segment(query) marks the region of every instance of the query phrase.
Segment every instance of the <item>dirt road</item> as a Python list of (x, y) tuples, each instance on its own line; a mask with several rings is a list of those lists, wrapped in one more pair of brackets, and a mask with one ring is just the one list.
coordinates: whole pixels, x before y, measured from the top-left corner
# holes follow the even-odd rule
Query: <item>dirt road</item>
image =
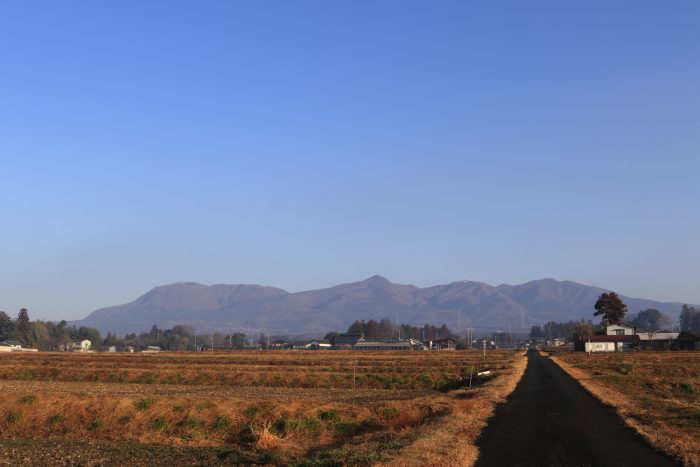
[(621, 421), (613, 410), (604, 406), (548, 358), (531, 351), (528, 356), (528, 366), (522, 379), (505, 404), (497, 408), (495, 416), (491, 419), (477, 443), (481, 453), (476, 466), (669, 466), (678, 465), (662, 454), (655, 451)]

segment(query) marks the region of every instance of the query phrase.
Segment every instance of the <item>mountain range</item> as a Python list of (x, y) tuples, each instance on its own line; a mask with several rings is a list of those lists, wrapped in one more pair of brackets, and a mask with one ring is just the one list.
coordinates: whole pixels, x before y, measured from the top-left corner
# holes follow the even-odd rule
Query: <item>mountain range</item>
[[(422, 288), (394, 283), (381, 276), (374, 276), (363, 281), (343, 284), (323, 289), (291, 293), (279, 288), (256, 285), (205, 285), (189, 282), (158, 286), (130, 303), (100, 309), (71, 324), (94, 327), (105, 333), (109, 331), (120, 335), (148, 330), (154, 324), (166, 329), (178, 324), (192, 325), (199, 333), (215, 330), (254, 333), (266, 332), (275, 335), (291, 335), (321, 336), (330, 331), (344, 331), (355, 320), (388, 318), (395, 322), (417, 325), (446, 323), (454, 332), (463, 333), (468, 326), (479, 332), (500, 330), (525, 331), (533, 324), (541, 324), (551, 320), (558, 321), (593, 319), (594, 303), (601, 294), (609, 290), (573, 282), (550, 279), (535, 280), (524, 284), (494, 286), (474, 281), (462, 281)], [(676, 302), (663, 302), (620, 296), (633, 314), (645, 308), (656, 308), (673, 319), (677, 318), (683, 304)]]

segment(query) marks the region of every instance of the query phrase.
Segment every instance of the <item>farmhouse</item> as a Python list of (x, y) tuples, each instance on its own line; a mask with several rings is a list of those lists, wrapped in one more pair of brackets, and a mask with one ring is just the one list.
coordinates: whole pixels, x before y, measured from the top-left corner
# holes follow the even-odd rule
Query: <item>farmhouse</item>
[(83, 340), (71, 342), (64, 344), (59, 347), (59, 350), (63, 351), (72, 352), (86, 352), (90, 351), (91, 347), (91, 341), (86, 339)]
[(594, 335), (588, 337), (584, 340), (576, 341), (575, 350), (583, 350), (587, 352), (609, 352), (631, 350), (638, 347), (639, 341), (639, 335)]
[(583, 350), (587, 352), (607, 352), (642, 349), (657, 350), (665, 350), (677, 348), (681, 347), (690, 349), (694, 347), (694, 342), (685, 342), (681, 343), (679, 339), (681, 333), (664, 330), (657, 330), (652, 332), (638, 331), (636, 327), (624, 324), (615, 324), (606, 326), (606, 335), (595, 335), (575, 342), (574, 350)]
[(614, 324), (606, 326), (606, 335), (612, 335), (616, 336), (625, 335), (636, 335), (636, 327), (634, 326), (623, 324)]
[(350, 350), (359, 342), (365, 342), (366, 339), (363, 333), (346, 333), (344, 334), (340, 334), (335, 337), (334, 344), (334, 348), (342, 350)]

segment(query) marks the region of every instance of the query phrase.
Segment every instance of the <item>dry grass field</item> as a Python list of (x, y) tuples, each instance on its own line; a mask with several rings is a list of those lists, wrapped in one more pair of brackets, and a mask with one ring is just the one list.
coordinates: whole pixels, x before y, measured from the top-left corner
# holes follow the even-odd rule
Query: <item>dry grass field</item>
[(603, 402), (615, 408), (626, 423), (635, 429), (655, 446), (688, 465), (700, 466), (700, 352), (624, 352), (591, 355), (581, 352), (557, 352), (550, 357)]
[[(0, 356), (0, 463), (40, 461), (48, 449), (59, 462), (61, 449), (71, 453), (64, 463), (106, 464), (112, 451), (133, 452), (131, 459), (147, 461), (155, 451), (158, 459), (192, 459), (193, 463), (244, 463), (310, 465), (338, 465), (380, 463), (435, 465), (448, 463), (471, 464), (476, 458), (475, 440), (493, 410), (493, 406), (513, 390), (527, 363), (521, 351), (488, 351), (485, 366), (479, 352), (428, 352), (244, 351), (220, 353), (104, 354), (9, 354)], [(487, 369), (493, 371), (493, 377), (480, 379), (474, 375), (471, 388), (467, 387), (470, 373)], [(75, 459), (75, 452), (82, 452), (86, 457)]]

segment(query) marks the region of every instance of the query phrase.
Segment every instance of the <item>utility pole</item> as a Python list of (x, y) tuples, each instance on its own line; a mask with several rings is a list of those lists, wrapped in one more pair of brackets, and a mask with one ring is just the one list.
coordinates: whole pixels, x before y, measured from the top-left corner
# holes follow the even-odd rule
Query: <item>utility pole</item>
[(356, 370), (357, 358), (355, 358), (353, 362), (353, 394), (355, 393), (356, 377)]
[(483, 362), (485, 366), (486, 360), (486, 345), (487, 347), (486, 339), (484, 339), (483, 344)]

